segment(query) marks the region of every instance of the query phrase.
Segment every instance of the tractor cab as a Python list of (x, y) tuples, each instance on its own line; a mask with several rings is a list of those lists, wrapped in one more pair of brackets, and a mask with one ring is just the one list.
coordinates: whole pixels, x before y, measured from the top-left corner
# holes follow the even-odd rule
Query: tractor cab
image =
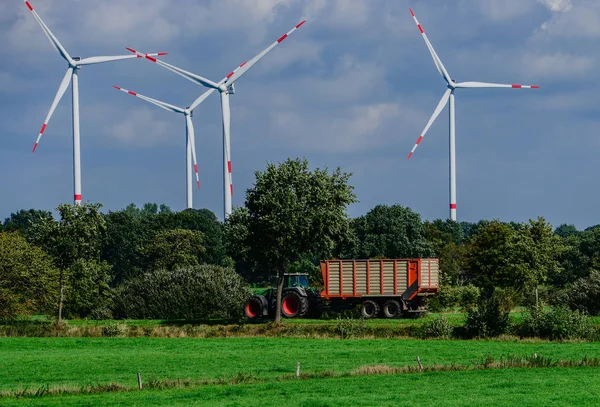
[(284, 288), (297, 287), (307, 289), (309, 288), (308, 278), (308, 274), (294, 273), (289, 274), (284, 274)]

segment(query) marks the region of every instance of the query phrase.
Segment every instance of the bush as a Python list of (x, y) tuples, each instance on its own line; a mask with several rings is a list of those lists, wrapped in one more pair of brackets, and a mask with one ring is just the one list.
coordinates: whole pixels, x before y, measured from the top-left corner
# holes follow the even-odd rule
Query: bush
[(239, 321), (243, 316), (243, 306), (250, 294), (246, 283), (233, 269), (217, 266), (203, 265), (198, 267), (167, 271), (161, 270), (148, 273), (127, 282), (118, 288), (115, 297), (116, 308), (115, 313), (122, 318), (175, 319), (198, 320), (214, 318), (234, 319)]
[(565, 305), (572, 309), (591, 315), (600, 315), (600, 271), (592, 270), (587, 278), (580, 278), (560, 292), (556, 296), (552, 302), (556, 305)]
[(447, 318), (442, 314), (429, 321), (424, 325), (423, 330), (423, 337), (428, 338), (450, 338), (453, 332), (453, 328)]
[(501, 335), (507, 332), (509, 325), (509, 319), (508, 312), (502, 311), (500, 302), (495, 296), (489, 299), (480, 300), (477, 307), (468, 312), (465, 327), (468, 335), (472, 337), (493, 337)]
[(473, 308), (479, 299), (480, 295), (480, 290), (478, 287), (471, 285), (465, 286), (441, 286), (437, 296), (429, 298), (427, 305), (429, 310), (433, 312), (440, 312), (444, 310), (453, 310), (456, 306), (466, 310)]
[(562, 307), (556, 307), (546, 310), (542, 307), (532, 307), (529, 312), (524, 315), (523, 320), (518, 329), (519, 334), (524, 337), (536, 337), (553, 340), (574, 339), (585, 339), (590, 338), (594, 335), (594, 330), (588, 318), (582, 313), (578, 311), (573, 311), (564, 306)]

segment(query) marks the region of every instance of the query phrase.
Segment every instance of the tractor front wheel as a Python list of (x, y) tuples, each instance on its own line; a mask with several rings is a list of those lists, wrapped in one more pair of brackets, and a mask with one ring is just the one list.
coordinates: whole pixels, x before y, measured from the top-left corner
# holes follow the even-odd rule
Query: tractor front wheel
[(263, 317), (266, 305), (266, 300), (263, 296), (255, 295), (250, 298), (247, 302), (244, 308), (245, 315), (250, 319)]
[(281, 311), (284, 317), (289, 318), (297, 318), (302, 317), (307, 314), (309, 306), (308, 299), (299, 295), (298, 293), (294, 292), (290, 292), (282, 297), (282, 302)]

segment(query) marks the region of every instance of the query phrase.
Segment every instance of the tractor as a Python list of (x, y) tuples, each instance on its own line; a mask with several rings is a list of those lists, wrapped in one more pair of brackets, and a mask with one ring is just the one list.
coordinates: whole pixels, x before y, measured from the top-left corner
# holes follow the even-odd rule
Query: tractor
[[(296, 273), (284, 274), (284, 282), (282, 294), (282, 303), (281, 312), (284, 317), (289, 318), (300, 318), (310, 315), (316, 317), (320, 316), (322, 308), (322, 304), (320, 291), (314, 288), (309, 288), (308, 278), (308, 274)], [(277, 287), (271, 287), (269, 288), (256, 290), (255, 294), (246, 302), (244, 310), (247, 317), (251, 319), (271, 316), (275, 315)]]

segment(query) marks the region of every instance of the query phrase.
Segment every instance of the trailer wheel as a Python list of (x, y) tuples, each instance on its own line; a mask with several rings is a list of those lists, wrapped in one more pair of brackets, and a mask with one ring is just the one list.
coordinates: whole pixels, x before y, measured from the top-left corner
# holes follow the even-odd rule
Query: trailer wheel
[(296, 318), (303, 317), (308, 311), (309, 306), (307, 298), (301, 296), (296, 292), (291, 292), (282, 297), (282, 305), (281, 310), (284, 317), (289, 318)]
[(251, 319), (255, 318), (259, 318), (263, 316), (265, 310), (266, 304), (266, 300), (263, 296), (255, 295), (250, 298), (246, 303), (244, 310), (246, 316)]
[(401, 316), (402, 312), (402, 306), (400, 302), (396, 300), (389, 300), (384, 303), (382, 311), (383, 311), (383, 315), (387, 318), (397, 318)]
[(366, 300), (362, 303), (361, 314), (364, 319), (368, 319), (375, 318), (379, 315), (380, 309), (379, 304), (378, 304), (374, 301), (370, 300)]

